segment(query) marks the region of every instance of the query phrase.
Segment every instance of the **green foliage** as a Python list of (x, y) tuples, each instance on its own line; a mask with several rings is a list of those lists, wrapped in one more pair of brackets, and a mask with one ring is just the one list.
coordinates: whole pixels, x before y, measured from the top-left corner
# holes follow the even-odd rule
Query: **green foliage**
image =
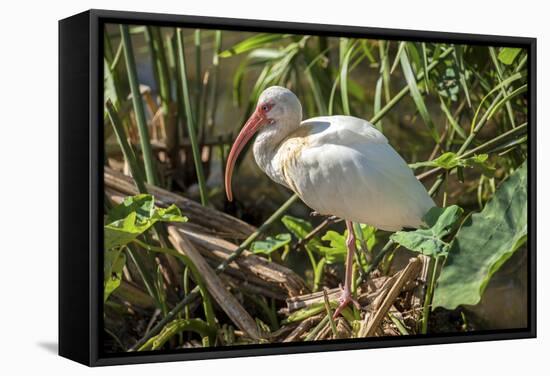
[(430, 209), (423, 219), (426, 224), (426, 228), (418, 229), (414, 231), (398, 231), (391, 235), (390, 239), (409, 250), (433, 257), (447, 254), (450, 244), (443, 239), (450, 234), (463, 213), (463, 209), (456, 205), (453, 205), (445, 208), (434, 207)]
[(166, 325), (162, 331), (157, 335), (150, 338), (143, 346), (139, 348), (139, 351), (154, 350), (160, 349), (166, 342), (179, 333), (189, 331), (197, 333), (202, 337), (207, 337), (215, 338), (216, 331), (201, 319), (176, 319)]
[(491, 277), (514, 252), (526, 241), (527, 231), (527, 165), (525, 161), (507, 180), (500, 185), (494, 196), (486, 205), (482, 212), (471, 215), (464, 223), (458, 232), (449, 251), (449, 255), (439, 278), (434, 297), (434, 306), (453, 309), (460, 305), (473, 305), (478, 303)]
[(507, 47), (501, 49), (498, 55), (498, 60), (507, 65), (512, 65), (515, 60), (522, 50), (521, 48), (513, 48)]
[(106, 301), (110, 295), (120, 284), (122, 276), (122, 270), (126, 262), (126, 256), (123, 250), (126, 245), (148, 230), (152, 226), (157, 222), (184, 222), (188, 219), (182, 216), (178, 208), (174, 205), (165, 209), (159, 208), (154, 205), (154, 196), (147, 194), (141, 194), (130, 197), (126, 197), (122, 203), (112, 208), (106, 216), (104, 228), (104, 300)]
[(305, 238), (307, 234), (308, 234), (314, 229), (310, 222), (299, 218), (288, 215), (284, 215), (281, 220), (283, 224), (296, 238), (301, 239)]
[(263, 47), (267, 44), (279, 41), (288, 37), (288, 34), (257, 34), (242, 41), (233, 46), (229, 49), (225, 50), (219, 54), (220, 57), (225, 58), (240, 54), (258, 48)]
[(291, 235), (287, 233), (279, 234), (272, 237), (268, 237), (264, 240), (260, 241), (256, 241), (252, 243), (251, 250), (253, 253), (270, 255), (273, 252), (288, 245), (291, 241)]
[[(186, 190), (197, 183), (202, 202), (221, 209), (220, 201), (213, 197), (224, 189), (207, 187), (206, 181), (212, 182), (213, 159), (223, 164), (231, 138), (238, 130), (235, 125), (214, 130), (216, 124), (231, 110), (247, 118), (262, 90), (271, 85), (285, 86), (294, 91), (301, 101), (305, 118), (318, 115), (347, 114), (367, 119), (384, 132), (398, 152), (416, 168), (432, 168), (438, 171), (421, 171), (437, 178), (430, 191), (437, 202), (459, 203), (467, 209), (491, 199), (497, 186), (526, 158), (527, 101), (527, 51), (522, 49), (423, 42), (394, 41), (302, 35), (245, 33), (224, 31), (132, 26), (123, 31), (123, 42), (117, 28), (106, 26), (104, 60), (104, 93), (107, 117), (105, 134), (112, 154), (107, 150), (106, 159), (121, 162), (120, 149), (140, 192), (146, 193), (145, 179), (173, 191)], [(214, 329), (228, 327), (227, 322), (217, 322), (207, 291), (191, 262), (184, 255), (165, 247), (159, 228), (148, 234), (155, 222), (184, 219), (176, 208), (157, 209), (152, 201), (136, 199), (109, 215), (105, 222), (105, 300), (120, 283), (126, 258), (132, 263), (131, 273), (136, 285), (150, 295), (163, 316), (156, 329), (132, 338), (149, 350), (183, 345), (189, 336), (180, 335), (181, 331), (193, 331), (203, 337), (203, 346), (217, 346)], [(490, 276), (525, 238), (526, 228), (506, 228), (511, 239), (506, 246), (496, 247), (480, 243), (480, 239), (497, 236), (497, 244), (504, 236), (490, 232), (511, 215), (502, 203), (502, 210), (483, 217), (470, 216), (456, 236), (455, 226), (463, 216), (462, 209), (455, 206), (429, 211), (424, 228), (409, 232), (401, 231), (391, 235), (391, 241), (377, 250), (375, 228), (354, 224), (358, 247), (372, 251), (372, 260), (362, 252), (357, 252), (362, 279), (377, 268), (382, 260), (391, 260), (395, 242), (402, 246), (434, 257), (439, 262), (431, 264), (423, 313), (422, 332), (426, 332), (439, 265), (449, 256), (439, 284), (440, 294), (434, 303), (452, 307), (454, 302), (473, 301), (483, 293), (483, 288)], [(255, 242), (277, 219), (267, 221), (238, 248), (263, 254), (294, 269), (296, 258), (284, 257), (291, 246), (310, 260), (303, 275), (314, 292), (331, 282), (323, 279), (327, 264), (345, 263), (347, 233), (340, 234), (329, 226), (310, 238), (314, 226), (306, 219), (284, 216), (281, 221), (287, 230)], [(188, 313), (189, 321), (171, 322), (176, 316), (164, 316), (177, 302), (174, 296), (180, 291), (188, 291), (176, 280), (164, 291), (163, 279), (151, 251), (171, 255), (187, 266), (202, 295), (206, 323), (192, 321), (194, 313)], [(131, 43), (138, 34), (144, 34), (146, 45), (135, 39), (138, 60), (148, 51), (155, 82), (147, 93), (137, 94), (140, 88)], [(278, 324), (277, 311), (280, 303), (259, 296), (254, 303), (270, 320), (272, 331)], [(296, 321), (324, 312), (322, 304), (292, 314), (287, 320)], [(468, 239), (467, 226), (474, 227), (479, 226), (478, 243)], [(298, 197), (294, 196), (276, 212), (278, 219)], [(390, 317), (402, 334), (412, 327), (400, 327), (400, 318)], [(233, 86), (233, 109), (228, 110), (231, 100), (224, 89)], [(151, 130), (152, 156), (146, 138), (146, 127)], [(156, 145), (165, 145), (167, 150), (157, 153)], [(351, 310), (346, 309), (343, 314), (353, 321)], [(225, 343), (239, 343), (233, 335)], [(329, 323), (325, 318), (314, 331)], [(526, 205), (526, 196), (517, 197)], [(463, 281), (468, 291), (461, 292)], [(430, 156), (431, 161), (417, 162)]]
[[(349, 232), (346, 229), (342, 235), (332, 230), (328, 230), (322, 238), (323, 241), (329, 242), (329, 246), (317, 246), (318, 251), (325, 256), (328, 264), (344, 262), (347, 250), (346, 240)], [(363, 224), (360, 225), (361, 231), (361, 235), (370, 250), (376, 243), (376, 235), (373, 227)], [(356, 247), (361, 247), (359, 239), (360, 236), (356, 236)]]
[(436, 142), (439, 142), (439, 135), (432, 120), (431, 116), (427, 108), (424, 100), (421, 94), (417, 84), (417, 79), (412, 69), (407, 53), (404, 50), (400, 55), (400, 60), (404, 75), (410, 90), (410, 93), (423, 120), (427, 126), (429, 130), (431, 135)]
[(408, 165), (414, 169), (422, 167), (439, 167), (448, 170), (458, 167), (465, 168), (463, 167), (470, 168), (476, 167), (481, 168), (485, 175), (492, 176), (495, 169), (488, 165), (488, 154), (480, 154), (465, 158), (459, 156), (453, 152), (447, 152), (432, 160)]
[(186, 222), (187, 218), (182, 216), (180, 210), (174, 204), (165, 209), (154, 206), (154, 196), (147, 194), (141, 194), (134, 196), (125, 198), (123, 202), (110, 210), (105, 221), (104, 230), (104, 246), (105, 250), (125, 245), (146, 231), (157, 222)]
[[(289, 315), (286, 319), (281, 322), (283, 324), (287, 324), (295, 322), (299, 322), (305, 320), (305, 319), (325, 311), (325, 302), (317, 302), (319, 303), (314, 303), (307, 307), (296, 311)], [(342, 312), (342, 315), (351, 323), (354, 319), (353, 313), (350, 308), (346, 307)], [(329, 303), (331, 308), (334, 309), (338, 307), (338, 303), (335, 301), (330, 301)]]
[(106, 250), (104, 254), (104, 301), (106, 301), (112, 292), (118, 288), (121, 282), (122, 276), (122, 272), (123, 268), (126, 263), (126, 257), (123, 251), (122, 247), (116, 249)]

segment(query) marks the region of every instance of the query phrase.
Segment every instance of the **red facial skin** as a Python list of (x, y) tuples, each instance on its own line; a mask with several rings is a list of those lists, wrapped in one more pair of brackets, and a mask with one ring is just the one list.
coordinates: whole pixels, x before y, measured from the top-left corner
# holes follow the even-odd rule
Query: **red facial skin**
[(226, 193), (228, 201), (232, 201), (233, 199), (231, 184), (231, 179), (235, 164), (238, 157), (244, 147), (261, 127), (270, 123), (272, 121), (267, 116), (268, 113), (272, 108), (274, 104), (267, 102), (259, 105), (242, 128), (232, 147), (227, 160), (225, 174), (225, 181)]

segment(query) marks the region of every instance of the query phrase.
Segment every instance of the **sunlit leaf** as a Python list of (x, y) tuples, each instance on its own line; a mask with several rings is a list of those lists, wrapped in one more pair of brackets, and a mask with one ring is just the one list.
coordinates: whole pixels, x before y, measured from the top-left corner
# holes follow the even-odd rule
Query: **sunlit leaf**
[(282, 233), (284, 234), (279, 234), (274, 237), (266, 237), (266, 239), (261, 241), (256, 241), (252, 244), (251, 249), (252, 252), (258, 254), (264, 254), (268, 255), (277, 250), (285, 246), (291, 242), (291, 235), (287, 233)]
[(449, 252), (448, 257), (438, 281), (433, 302), (434, 307), (443, 307), (449, 309), (454, 309), (460, 305), (474, 305), (478, 303), (491, 277), (516, 250), (526, 241), (527, 233), (527, 165), (525, 161), (509, 178), (500, 185), (495, 194), (480, 213), (475, 213), (466, 220), (456, 235)]
[(494, 172), (494, 168), (493, 168), (487, 164), (488, 158), (488, 154), (481, 154), (466, 158), (461, 157), (453, 152), (446, 152), (434, 160), (410, 164), (409, 166), (414, 169), (421, 167), (439, 167), (446, 170), (450, 170), (457, 167), (462, 168), (466, 167), (469, 168), (477, 167), (482, 169), (483, 173), (488, 176), (492, 176)]
[(430, 209), (423, 219), (426, 224), (426, 228), (418, 229), (414, 231), (398, 231), (390, 236), (391, 240), (408, 249), (428, 256), (435, 256), (444, 255), (449, 251), (450, 244), (443, 239), (450, 234), (463, 213), (463, 209), (456, 205), (453, 205), (445, 208), (434, 207)]
[(140, 235), (147, 230), (157, 222), (185, 222), (187, 219), (181, 215), (180, 209), (173, 205), (165, 209), (154, 206), (154, 196), (147, 194), (141, 194), (134, 196), (125, 198), (123, 202), (110, 210), (105, 221), (104, 232), (104, 246), (105, 250), (125, 245)]
[(501, 49), (498, 55), (498, 60), (507, 65), (511, 65), (520, 53), (522, 49), (520, 48), (513, 48), (507, 47)]
[(286, 228), (298, 239), (302, 239), (309, 233), (314, 229), (310, 222), (299, 218), (288, 215), (282, 217), (281, 221)]
[(104, 254), (104, 290), (104, 301), (106, 301), (113, 291), (117, 289), (121, 283), (122, 275), (122, 271), (124, 266), (126, 262), (126, 257), (124, 253), (121, 248), (118, 249), (106, 250)]
[[(329, 246), (319, 245), (316, 250), (325, 256), (328, 264), (345, 262), (344, 261), (348, 250), (346, 242), (348, 235), (348, 231), (346, 230), (341, 234), (332, 230), (328, 230), (322, 238), (323, 241), (329, 242)], [(361, 236), (366, 243), (367, 247), (371, 250), (377, 242), (375, 233), (377, 232), (373, 227), (364, 224), (360, 224), (361, 232)], [(358, 248), (361, 246), (359, 236), (357, 233), (356, 240), (356, 247)]]
[(266, 44), (276, 42), (289, 37), (289, 34), (265, 34), (261, 33), (248, 38), (236, 44), (230, 48), (221, 52), (219, 55), (220, 57), (225, 58), (237, 55), (259, 47), (265, 47)]

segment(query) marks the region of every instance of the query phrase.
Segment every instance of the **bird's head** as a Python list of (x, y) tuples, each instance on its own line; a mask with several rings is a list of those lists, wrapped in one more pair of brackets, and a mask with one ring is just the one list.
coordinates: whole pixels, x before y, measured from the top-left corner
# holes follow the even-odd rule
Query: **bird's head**
[(228, 201), (232, 201), (232, 197), (231, 179), (233, 171), (237, 158), (246, 145), (258, 131), (276, 134), (287, 135), (289, 127), (294, 127), (300, 124), (302, 117), (302, 108), (299, 100), (293, 92), (283, 87), (277, 86), (273, 86), (264, 90), (260, 96), (255, 110), (242, 128), (233, 145), (227, 160), (225, 174), (225, 184)]

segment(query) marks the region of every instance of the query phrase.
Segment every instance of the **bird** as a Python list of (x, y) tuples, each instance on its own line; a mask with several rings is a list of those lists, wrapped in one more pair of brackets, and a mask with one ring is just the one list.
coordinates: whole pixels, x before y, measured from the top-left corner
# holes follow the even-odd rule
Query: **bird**
[(345, 280), (334, 316), (336, 317), (351, 303), (360, 310), (359, 305), (352, 295), (353, 258), (356, 251), (356, 242), (353, 223), (367, 224), (381, 230), (393, 232), (407, 228), (418, 228), (425, 224), (422, 218), (436, 204), (405, 161), (389, 143), (387, 138), (368, 121), (347, 115), (321, 116), (303, 120), (300, 99), (290, 90), (280, 86), (271, 86), (260, 94), (255, 110), (240, 130), (227, 157), (224, 182), (228, 201), (233, 201), (231, 181), (236, 161), (246, 144), (255, 136), (253, 152), (256, 163), (269, 178), (293, 191), (303, 202), (318, 214), (343, 218), (347, 229), (346, 245)]

